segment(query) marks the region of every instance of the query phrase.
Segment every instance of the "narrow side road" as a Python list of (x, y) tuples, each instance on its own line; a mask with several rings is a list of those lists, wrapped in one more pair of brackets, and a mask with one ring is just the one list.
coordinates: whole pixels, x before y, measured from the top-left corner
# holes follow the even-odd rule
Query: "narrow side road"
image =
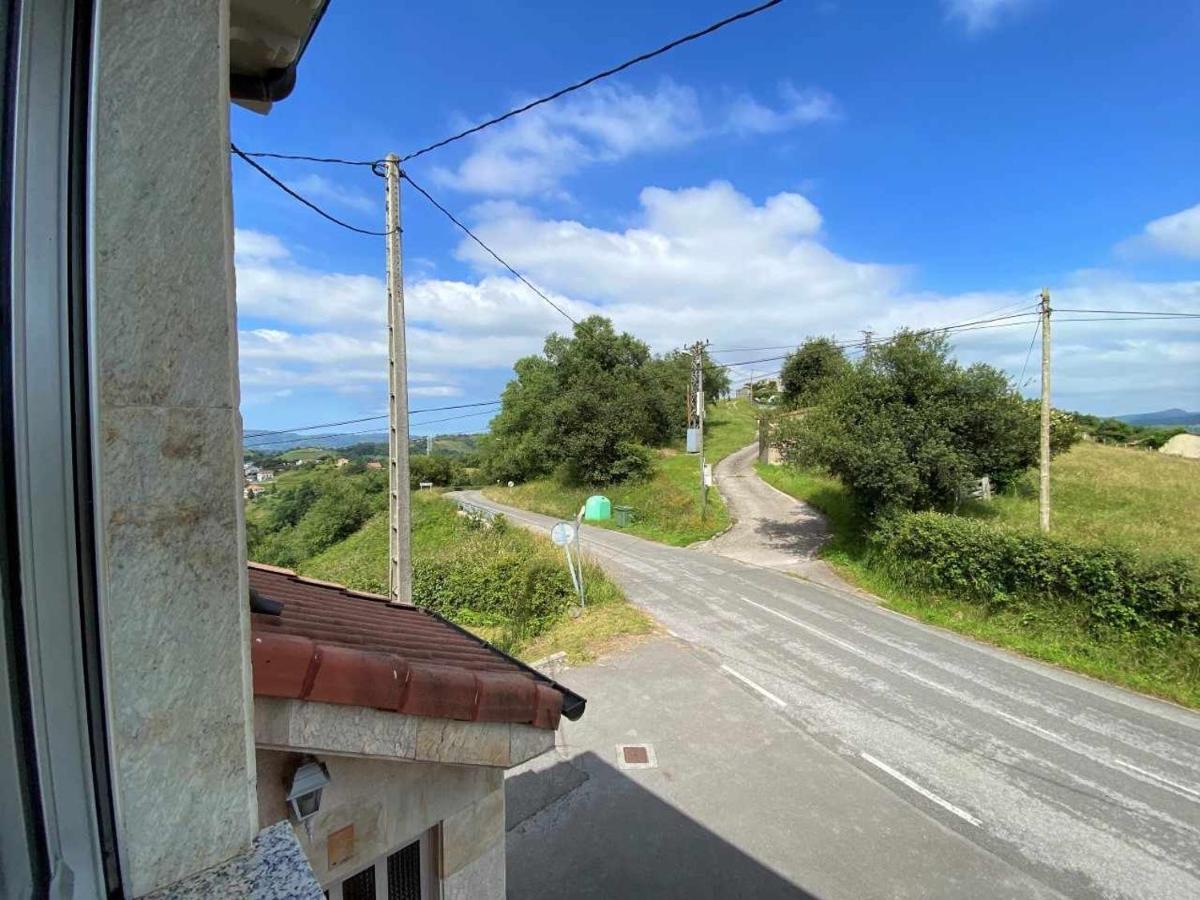
[[(919, 623), (847, 593), (772, 569), (693, 549), (670, 548), (616, 532), (584, 527), (584, 549), (675, 636), (707, 653), (715, 670), (776, 717), (780, 717), (922, 813), (966, 839), (963, 845), (991, 853), (1040, 883), (1070, 897), (1200, 897), (1200, 714), (1042, 665)], [(506, 513), (512, 521), (546, 532), (555, 520), (493, 503), (473, 492), (472, 502)], [(781, 784), (810, 777), (808, 772), (773, 764)], [(971, 854), (963, 853), (948, 862), (971, 870)], [(839, 822), (839, 827), (872, 827), (870, 823)], [(647, 684), (644, 703), (654, 703)]]
[(754, 471), (758, 448), (757, 442), (728, 456), (717, 465), (714, 473), (718, 489), (725, 500), (735, 524), (725, 532), (695, 547), (699, 549), (744, 562), (795, 574), (832, 586), (850, 589), (816, 554), (829, 537), (828, 525), (820, 512), (766, 484)]

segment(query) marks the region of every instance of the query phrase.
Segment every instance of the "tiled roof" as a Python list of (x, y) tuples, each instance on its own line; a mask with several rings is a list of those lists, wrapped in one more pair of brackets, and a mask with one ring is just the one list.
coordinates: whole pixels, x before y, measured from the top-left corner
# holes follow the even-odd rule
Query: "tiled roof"
[(382, 709), (413, 715), (474, 721), (524, 723), (547, 729), (556, 729), (561, 713), (574, 720), (582, 715), (586, 700), (432, 612), (413, 606), (392, 604), (385, 598), (302, 577), (286, 569), (249, 563), (249, 585), (260, 597), (283, 603), (281, 614), (251, 613), (253, 688), (257, 696), (293, 698)]

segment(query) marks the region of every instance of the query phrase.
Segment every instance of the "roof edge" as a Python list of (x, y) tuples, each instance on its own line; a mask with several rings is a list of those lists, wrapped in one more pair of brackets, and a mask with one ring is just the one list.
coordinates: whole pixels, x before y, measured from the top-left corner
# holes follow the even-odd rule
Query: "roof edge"
[(562, 714), (571, 721), (576, 721), (585, 713), (586, 699), (550, 677), (435, 611), (428, 608), (409, 603), (396, 603), (384, 596), (348, 588), (343, 585), (303, 576), (290, 569), (251, 561), (247, 561), (248, 567), (291, 577), (300, 582), (314, 586), (339, 590), (353, 596), (393, 606), (417, 611), (438, 620), (488, 650), (502, 657), (534, 677), (536, 681), (552, 687), (563, 695), (563, 705)]

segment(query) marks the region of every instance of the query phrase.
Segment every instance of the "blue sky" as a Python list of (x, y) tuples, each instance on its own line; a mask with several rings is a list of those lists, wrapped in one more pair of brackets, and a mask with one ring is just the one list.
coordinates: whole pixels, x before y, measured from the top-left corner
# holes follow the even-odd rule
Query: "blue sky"
[[(910, 3), (788, 2), (531, 114), (407, 164), (410, 174), (576, 316), (600, 311), (662, 351), (702, 337), (726, 347), (775, 346), (819, 333), (846, 336), (963, 321), (1027, 302), (1046, 284), (1060, 306), (1200, 311), (1200, 6), (1069, 0), (914, 0)], [(727, 2), (570, 4), (465, 2), (403, 5), (334, 0), (301, 65), (296, 92), (265, 117), (234, 108), (231, 130), (242, 149), (369, 158), (408, 151), (726, 15), (738, 8)], [(383, 413), (386, 391), (382, 240), (347, 233), (312, 215), (237, 161), (233, 162), (244, 417), (247, 428), (275, 428)], [(440, 406), (496, 398), (513, 363), (567, 322), (483, 257), (409, 188), (403, 214), (412, 407)], [(1055, 404), (1111, 414), (1200, 403), (1200, 327), (1183, 323), (1062, 323), (1055, 331)], [(341, 217), (374, 229), (382, 226), (382, 183), (367, 170), (267, 161), (276, 173)], [(962, 360), (986, 360), (1018, 376), (1032, 336), (1032, 325), (963, 334), (955, 345)], [(423, 427), (414, 416), (413, 432), (483, 428), (487, 415)]]

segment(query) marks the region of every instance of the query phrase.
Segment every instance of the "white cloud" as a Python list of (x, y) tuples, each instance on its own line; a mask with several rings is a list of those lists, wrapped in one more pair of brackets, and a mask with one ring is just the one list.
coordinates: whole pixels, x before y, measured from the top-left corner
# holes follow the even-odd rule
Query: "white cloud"
[(276, 236), (248, 229), (235, 229), (235, 261), (239, 266), (257, 261), (265, 261), (282, 259), (289, 257), (289, 252), (280, 240)]
[(235, 232), (235, 256), (238, 310), (241, 315), (280, 320), (296, 324), (310, 325), (330, 322), (379, 324), (386, 322), (386, 290), (383, 280), (373, 276), (319, 272), (300, 266), (277, 237), (240, 229)]
[[(821, 214), (806, 197), (785, 192), (756, 203), (725, 181), (681, 190), (645, 189), (631, 227), (610, 231), (568, 219), (548, 219), (508, 202), (480, 206), (471, 224), (481, 236), (577, 319), (599, 311), (661, 352), (706, 337), (717, 347), (770, 347), (825, 333), (855, 340), (867, 327), (882, 337), (901, 327), (932, 327), (980, 318), (1000, 308), (1033, 307), (1037, 285), (951, 295), (915, 290), (910, 268), (849, 259), (828, 246)], [(408, 286), (408, 349), (417, 387), (459, 386), (465, 375), (497, 392), (516, 358), (540, 351), (546, 333), (571, 327), (543, 302), (464, 240), (457, 253), (480, 273), (476, 280), (418, 279)], [(1065, 311), (1055, 316), (1055, 400), (1065, 406), (1109, 413), (1197, 404), (1200, 322), (1072, 322)], [(251, 384), (290, 385), (276, 376), (285, 370), (301, 373), (299, 384), (327, 384), (343, 391), (365, 383), (369, 372), (383, 385), (386, 353), (383, 321), (345, 317), (322, 298), (328, 283), (359, 277), (308, 272), (286, 258), (257, 263), (260, 283), (288, 283), (294, 311), (242, 331), (242, 356)], [(1052, 289), (1055, 308), (1107, 308), (1164, 311), (1200, 308), (1200, 282), (1136, 282), (1116, 273), (1091, 271), (1066, 278)], [(1017, 326), (954, 335), (959, 357), (990, 362), (1017, 376), (1034, 335), (1032, 321)], [(772, 352), (724, 353), (725, 362), (776, 355)]]
[[(713, 134), (773, 134), (836, 116), (836, 106), (831, 96), (815, 89), (802, 90), (787, 82), (780, 86), (780, 105), (774, 108), (745, 93), (733, 99), (704, 104), (695, 90), (665, 79), (653, 92), (644, 93), (616, 85), (600, 85), (583, 94), (533, 110), (507, 124), (484, 132), (475, 142), (475, 149), (456, 169), (436, 168), (434, 177), (441, 183), (461, 190), (492, 195), (527, 196), (534, 193), (560, 191), (561, 180), (589, 165), (617, 161), (639, 154), (686, 145)], [(706, 105), (716, 109), (705, 113)]]
[(1013, 15), (1029, 5), (1029, 0), (942, 0), (948, 18), (960, 23), (969, 34), (976, 34), (989, 30), (999, 24), (1002, 18)]
[(743, 94), (734, 101), (728, 112), (729, 129), (742, 134), (774, 134), (799, 126), (837, 117), (837, 108), (832, 96), (825, 92), (814, 89), (800, 90), (790, 83), (785, 83), (781, 88), (782, 107), (775, 108), (762, 104), (751, 95)]
[(1148, 255), (1176, 256), (1191, 259), (1200, 259), (1200, 203), (1185, 210), (1153, 220), (1145, 226), (1142, 233), (1121, 243), (1117, 251), (1127, 256)]

